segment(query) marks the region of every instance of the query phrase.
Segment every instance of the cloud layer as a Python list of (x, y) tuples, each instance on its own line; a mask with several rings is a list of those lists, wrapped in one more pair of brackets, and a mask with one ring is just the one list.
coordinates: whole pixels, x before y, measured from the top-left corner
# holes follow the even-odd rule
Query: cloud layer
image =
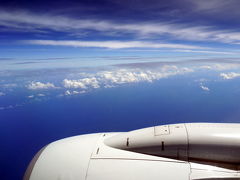
[[(187, 68), (186, 67), (182, 68), (175, 66), (168, 66), (166, 65), (157, 70), (153, 71), (149, 70), (133, 69), (121, 69), (110, 71), (102, 71), (95, 74), (86, 74), (85, 77), (78, 79), (64, 79), (63, 82), (63, 86), (68, 89), (78, 89), (86, 91), (102, 87), (103, 88), (109, 88), (124, 84), (143, 82), (153, 82), (154, 80), (158, 80), (163, 78), (167, 78), (171, 76), (183, 74), (191, 72), (193, 72), (193, 69)], [(67, 91), (66, 93), (67, 95), (74, 94), (74, 92)], [(75, 94), (77, 94), (76, 91)]]
[(85, 19), (71, 18), (66, 16), (49, 14), (42, 15), (36, 14), (30, 12), (22, 11), (8, 11), (0, 10), (0, 26), (7, 28), (6, 30), (16, 31), (33, 32), (44, 33), (49, 31), (54, 31), (63, 32), (74, 35), (80, 34), (89, 33), (89, 30), (96, 31), (111, 36), (114, 34), (117, 35), (131, 34), (132, 37), (137, 36), (138, 38), (151, 37), (151, 35), (154, 35), (154, 39), (159, 38), (176, 39), (180, 40), (193, 41), (207, 41), (205, 42), (213, 41), (227, 43), (232, 43), (236, 44), (240, 43), (240, 34), (237, 30), (229, 29), (222, 29), (220, 30), (215, 27), (209, 26), (199, 26), (187, 23), (181, 24), (176, 23), (162, 22), (155, 22), (157, 23), (149, 22), (127, 23), (112, 22), (111, 20), (93, 19)]
[(47, 82), (48, 83), (36, 82), (31, 82), (31, 83), (27, 85), (27, 88), (31, 90), (36, 90), (45, 89), (49, 89), (56, 88), (54, 84)]
[[(215, 77), (216, 73), (223, 79), (228, 80), (236, 78), (240, 78), (238, 59), (222, 59), (217, 61), (213, 59), (209, 60), (206, 59), (201, 61), (171, 62), (155, 62), (148, 64), (149, 63), (136, 64), (132, 63), (130, 67), (126, 66), (110, 67), (106, 69), (74, 69), (73, 71), (69, 70), (57, 71), (58, 78), (48, 76), (52, 80), (48, 82), (40, 80), (36, 81), (31, 76), (31, 80), (26, 78), (29, 74), (21, 75), (25, 78), (20, 82), (13, 82), (1, 81), (0, 90), (0, 96), (4, 96), (6, 92), (8, 97), (16, 92), (23, 87), (26, 94), (23, 96), (26, 98), (24, 102), (20, 103), (18, 102), (12, 105), (7, 105), (0, 107), (0, 110), (11, 109), (35, 101), (40, 101), (52, 98), (66, 96), (73, 96), (95, 91), (97, 89), (112, 88), (130, 84), (145, 83), (143, 82), (151, 83), (164, 78), (171, 83), (175, 83), (175, 80), (167, 79), (174, 76), (183, 75), (188, 73), (197, 72), (184, 78), (188, 84), (197, 83), (197, 85), (202, 91), (215, 93), (209, 87), (204, 84), (208, 83), (209, 84), (219, 80), (219, 78)], [(213, 80), (210, 76), (213, 72), (215, 80)], [(30, 91), (25, 91), (26, 87)], [(194, 79), (198, 76), (198, 80)], [(14, 83), (14, 86), (10, 85)], [(22, 84), (28, 84), (23, 86)]]
[(84, 78), (76, 80), (71, 80), (65, 79), (63, 80), (63, 84), (65, 88), (79, 88), (84, 89), (93, 88), (97, 88), (101, 87), (99, 85), (99, 83), (96, 77), (92, 77), (88, 78)]
[(153, 49), (164, 48), (183, 49), (204, 49), (204, 47), (190, 45), (178, 44), (156, 43), (152, 42), (136, 41), (72, 41), (64, 40), (66, 41), (48, 40), (30, 40), (26, 41), (22, 41), (28, 44), (44, 45), (61, 46), (83, 47), (90, 47), (107, 48), (112, 49), (131, 48), (155, 48)]

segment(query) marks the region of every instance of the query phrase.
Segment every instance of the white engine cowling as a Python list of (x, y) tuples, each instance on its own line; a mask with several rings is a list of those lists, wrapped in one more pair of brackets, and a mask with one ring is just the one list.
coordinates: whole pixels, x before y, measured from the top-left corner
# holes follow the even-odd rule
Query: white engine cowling
[(105, 140), (106, 144), (112, 147), (140, 153), (158, 156), (172, 158), (185, 161), (203, 161), (216, 162), (236, 164), (240, 163), (240, 124), (227, 124), (195, 123), (197, 124), (191, 123), (193, 124), (180, 124), (160, 126), (152, 127), (129, 132), (120, 134)]
[(240, 179), (239, 170), (240, 154), (240, 124), (215, 124), (200, 123), (196, 124), (178, 124), (152, 127), (124, 133), (106, 133), (82, 135), (63, 139), (52, 143), (44, 147), (33, 159), (25, 173), (24, 180), (147, 180), (156, 180), (160, 179), (169, 180), (213, 180), (217, 179), (226, 180), (232, 179), (236, 180)]

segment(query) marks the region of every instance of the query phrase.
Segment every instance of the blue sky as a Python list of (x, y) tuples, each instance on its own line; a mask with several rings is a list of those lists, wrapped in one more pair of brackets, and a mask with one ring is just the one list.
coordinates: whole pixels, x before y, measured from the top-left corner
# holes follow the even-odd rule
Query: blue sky
[(239, 28), (239, 24), (240, 14), (238, 9), (239, 5), (239, 1), (235, 0), (223, 1), (225, 0), (204, 0), (200, 1), (188, 0), (152, 0), (148, 1), (142, 0), (127, 0), (117, 1), (103, 0), (101, 1), (93, 0), (91, 1), (59, 1), (55, 2), (33, 1), (1, 1), (0, 16), (0, 49), (2, 58), (48, 58), (94, 56), (119, 54), (123, 55), (136, 54), (136, 50), (139, 50), (137, 54), (141, 56), (151, 55), (153, 51), (156, 56), (162, 56), (166, 54), (171, 54), (176, 56), (183, 55), (200, 55), (200, 54), (212, 56), (239, 56), (240, 37)]
[[(240, 42), (239, 21), (240, 17), (238, 0), (203, 0), (199, 1), (191, 0), (118, 0), (112, 1), (108, 0), (66, 1), (16, 1), (1, 1), (0, 12), (0, 90), (2, 99), (22, 91), (26, 100), (9, 105), (8, 100), (4, 100), (1, 105), (2, 109), (20, 106), (32, 99), (40, 99), (49, 95), (55, 97), (82, 94), (101, 88), (117, 87), (126, 84), (146, 82), (152, 82), (169, 77), (188, 74), (207, 74), (212, 72), (216, 73), (215, 79), (223, 81), (239, 77), (239, 50)], [(209, 91), (208, 87), (202, 82), (198, 82), (199, 88), (205, 91)], [(47, 94), (46, 89), (55, 94)], [(198, 77), (196, 81), (202, 78)]]

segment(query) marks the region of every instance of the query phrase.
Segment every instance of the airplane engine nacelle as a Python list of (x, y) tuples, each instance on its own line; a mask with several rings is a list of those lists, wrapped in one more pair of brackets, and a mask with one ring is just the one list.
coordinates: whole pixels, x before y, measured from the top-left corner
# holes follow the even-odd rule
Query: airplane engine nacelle
[(27, 169), (24, 176), (24, 180), (80, 180), (84, 180), (86, 175), (90, 158), (93, 150), (101, 134), (93, 134), (87, 135), (77, 136), (60, 140), (52, 143), (46, 146), (39, 151), (32, 160)]
[(221, 124), (198, 123), (194, 124), (180, 124), (159, 126), (142, 129), (124, 133), (105, 133), (82, 135), (64, 139), (51, 143), (38, 152), (29, 165), (24, 176), (24, 180), (147, 180), (156, 180), (160, 179), (167, 180), (212, 180), (219, 179), (223, 180), (234, 179), (240, 179), (239, 169), (240, 157), (240, 124)]
[(238, 124), (195, 123), (190, 124), (181, 124), (158, 126), (142, 129), (124, 133), (117, 135), (105, 140), (105, 143), (109, 146), (120, 149), (146, 154), (163, 157), (172, 158), (185, 161), (216, 162), (227, 163), (231, 163), (240, 164), (240, 125)]

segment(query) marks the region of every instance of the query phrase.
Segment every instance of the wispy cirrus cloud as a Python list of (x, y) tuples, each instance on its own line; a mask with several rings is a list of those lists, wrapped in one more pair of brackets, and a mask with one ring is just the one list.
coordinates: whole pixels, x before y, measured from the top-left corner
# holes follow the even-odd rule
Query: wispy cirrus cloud
[(62, 46), (82, 47), (92, 47), (107, 48), (112, 49), (131, 48), (164, 48), (183, 49), (205, 49), (204, 47), (198, 46), (189, 45), (179, 44), (156, 43), (152, 42), (140, 41), (70, 41), (66, 40), (62, 41), (52, 40), (30, 40), (26, 41), (22, 41), (29, 44), (43, 45)]
[(229, 55), (240, 54), (239, 52), (223, 51), (214, 51), (204, 50), (200, 50), (184, 49), (177, 49), (173, 51), (178, 52), (190, 53), (194, 53), (209, 54), (217, 54), (222, 55), (220, 54), (225, 55)]
[(240, 62), (238, 58), (204, 58), (200, 59), (189, 59), (178, 61), (157, 61), (143, 62), (125, 63), (113, 65), (117, 67), (132, 68), (157, 68), (161, 66), (170, 65), (176, 66), (183, 65), (192, 65), (193, 68), (199, 70), (208, 70), (221, 71), (233, 69), (239, 69), (240, 67)]
[(199, 66), (199, 69), (206, 69), (210, 70), (221, 71), (233, 69), (238, 69), (240, 68), (240, 64), (238, 63), (239, 64), (235, 63), (228, 63), (230, 64), (226, 63), (221, 63), (223, 64), (219, 63), (211, 63), (213, 64), (202, 65), (204, 66)]
[(48, 32), (49, 30), (54, 31), (65, 32), (71, 34), (83, 32), (87, 30), (91, 30), (99, 32), (111, 34), (111, 37), (113, 32), (119, 35), (128, 34), (130, 33), (134, 38), (135, 34), (138, 38), (148, 37), (154, 34), (154, 38), (175, 39), (185, 40), (190, 41), (213, 41), (227, 43), (240, 43), (240, 34), (238, 30), (232, 29), (220, 29), (216, 27), (208, 26), (201, 26), (185, 23), (177, 24), (179, 23), (155, 22), (149, 22), (127, 23), (121, 23), (108, 20), (100, 19), (83, 19), (75, 18), (59, 15), (47, 14), (41, 15), (30, 12), (22, 11), (11, 11), (0, 10), (0, 26), (7, 28), (12, 31), (31, 31)]

